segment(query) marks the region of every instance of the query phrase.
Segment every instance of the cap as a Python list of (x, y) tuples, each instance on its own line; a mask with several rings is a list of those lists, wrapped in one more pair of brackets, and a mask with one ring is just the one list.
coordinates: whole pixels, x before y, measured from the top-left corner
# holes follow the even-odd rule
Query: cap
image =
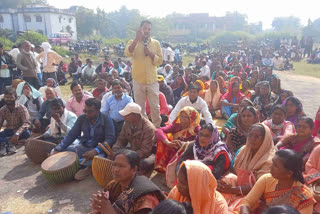
[(164, 81), (164, 77), (161, 75), (159, 75), (157, 76), (158, 82), (163, 81)]
[(125, 116), (126, 116), (132, 113), (140, 114), (141, 112), (141, 108), (138, 104), (134, 103), (128, 103), (124, 109), (119, 111), (120, 115)]

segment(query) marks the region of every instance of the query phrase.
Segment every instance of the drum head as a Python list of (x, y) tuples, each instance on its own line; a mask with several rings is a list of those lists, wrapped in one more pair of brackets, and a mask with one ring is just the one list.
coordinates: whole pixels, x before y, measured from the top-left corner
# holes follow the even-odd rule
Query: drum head
[(77, 154), (73, 152), (60, 152), (56, 154), (47, 158), (41, 165), (41, 167), (43, 170), (50, 171), (55, 171), (63, 169), (75, 163), (76, 160), (77, 162)]

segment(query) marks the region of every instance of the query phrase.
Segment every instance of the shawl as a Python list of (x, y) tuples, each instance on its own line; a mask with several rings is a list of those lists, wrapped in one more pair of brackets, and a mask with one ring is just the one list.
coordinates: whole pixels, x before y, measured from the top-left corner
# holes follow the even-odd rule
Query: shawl
[(305, 166), (305, 171), (303, 174), (306, 184), (308, 185), (313, 182), (319, 179), (320, 179), (320, 157), (319, 159), (320, 151), (320, 144), (313, 149), (313, 150)]
[(316, 116), (314, 121), (314, 125), (313, 136), (317, 136), (318, 131), (320, 127), (320, 121), (317, 120), (317, 116), (320, 111), (320, 106), (316, 114)]
[(252, 171), (256, 178), (257, 179), (261, 177), (262, 175), (270, 172), (270, 168), (272, 164), (272, 157), (273, 159), (275, 153), (275, 149), (270, 130), (266, 125), (260, 124), (264, 127), (265, 131), (265, 136), (262, 144), (256, 153), (254, 155), (248, 143), (248, 139), (246, 145), (241, 148), (238, 154), (235, 159), (234, 164), (234, 168), (237, 172), (237, 169), (243, 169), (247, 170)]
[[(232, 82), (229, 86), (227, 94), (226, 92), (221, 99), (223, 100), (227, 100), (229, 103), (233, 103), (232, 89), (232, 85), (233, 86), (235, 82)], [(236, 95), (236, 102), (237, 104), (241, 102), (240, 101), (245, 97), (240, 91), (241, 90), (239, 90)]]
[[(171, 90), (174, 90), (178, 88), (183, 88), (183, 91), (187, 86), (187, 84), (185, 78), (184, 79), (183, 75), (179, 75), (175, 78), (174, 82), (169, 86), (173, 89)], [(182, 79), (182, 85), (179, 86), (178, 83), (178, 78), (181, 77)]]
[[(228, 214), (228, 207), (227, 203), (221, 194), (217, 190), (217, 182), (211, 171), (209, 167), (202, 163), (198, 161), (194, 160), (188, 160), (182, 163), (186, 166), (187, 173), (187, 177), (189, 190), (189, 193), (194, 214)], [(170, 192), (167, 199), (172, 199), (182, 203), (185, 202), (190, 202), (187, 197), (181, 195), (178, 190), (176, 185)]]
[(180, 124), (180, 116), (182, 112), (185, 112), (189, 117), (190, 122), (190, 126), (186, 129), (184, 129), (172, 135), (174, 140), (181, 138), (186, 138), (191, 135), (191, 136), (195, 136), (198, 134), (193, 130), (200, 125), (200, 116), (197, 110), (192, 107), (188, 106), (184, 107), (179, 111), (179, 112), (176, 119), (172, 122), (175, 123)]
[(194, 156), (196, 160), (209, 161), (213, 161), (219, 153), (223, 152), (227, 154), (226, 160), (229, 159), (230, 161), (231, 157), (230, 159), (231, 156), (226, 144), (221, 142), (220, 140), (219, 133), (216, 127), (214, 125), (214, 128), (208, 144), (206, 147), (202, 147), (199, 142), (199, 136), (195, 139), (195, 143), (193, 148)]
[(18, 84), (16, 91), (18, 97), (21, 97), (23, 90), (24, 85), (27, 84), (28, 84), (29, 88), (30, 87), (32, 94), (33, 99), (35, 100), (42, 95), (41, 94), (38, 90), (37, 90), (30, 84), (26, 82), (22, 82)]
[(226, 89), (226, 84), (224, 78), (222, 76), (218, 76), (217, 79), (221, 79), (220, 80), (222, 84), (220, 85), (222, 86), (221, 88), (219, 83), (219, 86), (221, 94), (224, 94)]
[(217, 86), (217, 89), (215, 93), (213, 95), (210, 89), (209, 87), (209, 89), (205, 91), (204, 99), (207, 104), (208, 104), (209, 110), (211, 106), (212, 108), (216, 109), (219, 104), (219, 103), (221, 96), (220, 88), (218, 82), (216, 80), (212, 80), (211, 79), (210, 84), (214, 84), (212, 83), (215, 82)]

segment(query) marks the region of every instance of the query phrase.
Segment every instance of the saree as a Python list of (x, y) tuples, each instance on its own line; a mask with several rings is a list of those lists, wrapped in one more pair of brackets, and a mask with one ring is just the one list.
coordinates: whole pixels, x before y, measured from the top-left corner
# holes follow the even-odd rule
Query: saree
[[(305, 172), (303, 172), (304, 179), (307, 185), (311, 188), (315, 183), (319, 183), (320, 177), (320, 161), (319, 157), (320, 153), (320, 147), (319, 145), (315, 147), (310, 156), (305, 166)], [(314, 210), (318, 213), (320, 213), (320, 202), (317, 202), (317, 203), (314, 208)]]
[(217, 182), (215, 178), (212, 174), (210, 169), (204, 164), (198, 161), (194, 160), (188, 160), (182, 163), (186, 166), (190, 200), (186, 197), (181, 195), (176, 185), (170, 192), (167, 199), (172, 199), (182, 203), (185, 202), (191, 202), (194, 214), (228, 214), (228, 209), (226, 201), (220, 193), (216, 191), (217, 186)]
[[(155, 169), (159, 172), (165, 172), (167, 166), (169, 162), (176, 153), (178, 151), (170, 147), (163, 143), (164, 140), (167, 139), (170, 141), (179, 140), (183, 142), (187, 141), (191, 141), (195, 139), (200, 130), (200, 116), (198, 112), (192, 107), (187, 106), (182, 108), (178, 114), (176, 119), (173, 122), (173, 123), (165, 127), (159, 128), (155, 131), (155, 133), (157, 140), (157, 150), (155, 158)], [(183, 111), (189, 116), (190, 124), (188, 128), (181, 130), (180, 120), (180, 116)]]
[(295, 133), (295, 128), (293, 124), (289, 121), (284, 120), (282, 123), (277, 125), (272, 122), (272, 119), (268, 119), (270, 120), (266, 120), (262, 123), (269, 127), (273, 138), (277, 138), (280, 139), (285, 136), (290, 134)]
[[(222, 181), (230, 185), (234, 186), (238, 186), (239, 181), (237, 174), (241, 171), (246, 171), (253, 175), (255, 180), (257, 180), (262, 176), (270, 172), (270, 168), (272, 164), (272, 159), (275, 153), (275, 148), (272, 139), (271, 133), (268, 127), (262, 124), (265, 130), (265, 136), (263, 142), (258, 151), (254, 154), (250, 147), (248, 143), (242, 147), (239, 152), (234, 159), (234, 163), (233, 167), (236, 174), (230, 173), (225, 176)], [(229, 207), (229, 211), (239, 211), (243, 197), (244, 196), (239, 196), (231, 194), (222, 193), (228, 203)]]
[(314, 125), (313, 136), (317, 136), (319, 131), (320, 125), (320, 121), (317, 120), (317, 116), (320, 111), (320, 106), (316, 114), (316, 116), (314, 121)]
[[(229, 103), (239, 104), (241, 100), (245, 98), (245, 97), (240, 91), (240, 89), (234, 97), (232, 95), (232, 87), (234, 83), (235, 82), (231, 82), (230, 86), (229, 84), (228, 92), (223, 95), (221, 99)], [(230, 117), (232, 113), (232, 106), (222, 106), (221, 110), (222, 112), (222, 113), (226, 114)]]
[[(307, 187), (298, 181), (294, 181), (292, 187), (285, 189), (277, 190), (278, 180), (272, 177), (270, 173), (264, 175), (260, 178), (252, 189), (248, 194), (242, 201), (242, 205), (247, 206), (253, 210), (257, 211), (253, 213), (260, 213), (266, 210), (268, 207), (280, 205), (288, 205), (298, 210), (302, 214), (311, 214), (315, 201), (312, 195)], [(259, 204), (259, 200), (262, 196), (264, 203)], [(258, 206), (259, 205), (258, 209), (254, 209)]]
[[(205, 89), (204, 95), (204, 99), (207, 104), (209, 109), (217, 109), (217, 108), (219, 105), (221, 96), (219, 84), (217, 84), (217, 89), (216, 93), (213, 94), (210, 89), (210, 88), (206, 90)], [(211, 85), (213, 81), (215, 81), (216, 80), (212, 80), (210, 83)]]
[(159, 204), (159, 202), (165, 199), (165, 197), (159, 188), (145, 176), (135, 176), (128, 187), (122, 191), (119, 183), (113, 180), (106, 187), (103, 191), (109, 191), (109, 198), (116, 213), (121, 214), (132, 214), (142, 209), (148, 208), (152, 210), (155, 206)]

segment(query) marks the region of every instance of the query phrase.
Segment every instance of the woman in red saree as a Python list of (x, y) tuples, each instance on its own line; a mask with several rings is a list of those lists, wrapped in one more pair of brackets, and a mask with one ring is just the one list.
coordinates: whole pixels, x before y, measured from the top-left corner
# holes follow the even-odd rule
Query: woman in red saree
[(187, 106), (182, 108), (178, 114), (177, 118), (171, 124), (164, 127), (158, 128), (155, 133), (157, 140), (157, 150), (155, 160), (155, 170), (161, 172), (165, 172), (168, 164), (171, 159), (176, 153), (179, 149), (182, 146), (183, 142), (189, 141), (193, 141), (199, 133), (200, 129), (200, 116), (198, 112), (192, 107)]
[[(313, 208), (315, 201), (307, 186), (304, 185), (304, 181), (302, 173), (303, 169), (303, 161), (300, 155), (294, 151), (289, 149), (277, 151), (273, 159), (270, 173), (263, 175), (257, 182), (247, 196), (243, 199), (241, 208), (240, 209), (240, 214), (263, 213), (268, 207), (280, 205), (288, 205), (296, 209), (302, 214), (312, 214)], [(258, 203), (260, 198), (262, 198), (262, 203)]]

